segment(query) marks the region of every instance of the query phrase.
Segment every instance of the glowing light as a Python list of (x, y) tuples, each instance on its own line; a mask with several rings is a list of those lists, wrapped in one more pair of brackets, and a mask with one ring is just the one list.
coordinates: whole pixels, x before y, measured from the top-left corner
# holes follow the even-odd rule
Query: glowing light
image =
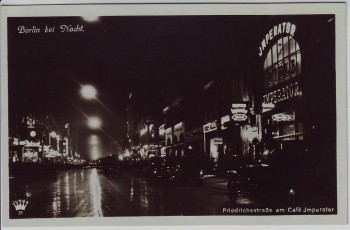
[(235, 109), (231, 108), (231, 112), (232, 114), (239, 113), (245, 114), (249, 111), (247, 109), (243, 108), (237, 108)]
[(90, 117), (88, 121), (88, 123), (89, 127), (93, 129), (97, 129), (101, 127), (101, 120), (99, 118), (95, 117)]
[(100, 180), (96, 169), (94, 168), (90, 175), (89, 182), (90, 180), (90, 195), (92, 206), (91, 214), (95, 217), (101, 217), (103, 216), (102, 205), (102, 197)]
[(56, 134), (57, 135), (55, 131), (52, 131), (50, 134), (52, 138), (56, 138)]
[(167, 107), (163, 109), (163, 113), (166, 114), (170, 109), (169, 105), (168, 107)]
[(217, 146), (214, 142), (214, 139), (211, 139), (210, 142), (210, 149), (211, 157), (215, 159), (219, 158), (218, 157), (218, 144)]
[(31, 137), (35, 137), (36, 136), (36, 132), (35, 131), (31, 131), (30, 134)]
[(278, 122), (283, 121), (292, 121), (294, 120), (294, 116), (289, 114), (281, 113), (277, 114), (274, 114), (272, 117), (273, 120)]
[(258, 138), (258, 128), (256, 127), (248, 127), (242, 131), (242, 137), (243, 139), (247, 139), (248, 141), (252, 142), (252, 141), (254, 138)]
[(97, 146), (94, 146), (91, 150), (91, 156), (93, 160), (96, 160), (99, 156), (99, 148), (98, 150)]
[(248, 118), (247, 115), (243, 114), (233, 114), (232, 119), (235, 121), (244, 121)]
[(125, 151), (125, 155), (126, 157), (130, 157), (131, 156), (131, 152), (127, 149)]
[(140, 132), (141, 135), (143, 135), (147, 133), (147, 126), (145, 126)]
[(221, 128), (222, 130), (228, 128), (224, 126), (225, 123), (230, 121), (230, 117), (231, 116), (227, 115), (221, 118)]
[(92, 135), (90, 138), (90, 144), (93, 145), (97, 145), (98, 143), (98, 139), (96, 135)]
[(86, 98), (84, 99), (90, 99), (88, 100), (94, 99), (96, 98), (97, 92), (94, 86), (90, 85), (83, 85), (81, 89), (81, 93), (82, 97)]
[(248, 106), (246, 104), (242, 103), (234, 103), (236, 104), (232, 104), (232, 108), (245, 108)]
[(233, 116), (232, 117), (233, 120), (236, 121), (244, 121), (249, 117), (246, 114), (248, 113), (247, 106), (246, 104), (242, 103), (235, 103), (237, 104), (232, 104), (231, 112)]
[(99, 21), (99, 16), (91, 14), (90, 12), (89, 14), (82, 16), (82, 19), (87, 22), (95, 22)]

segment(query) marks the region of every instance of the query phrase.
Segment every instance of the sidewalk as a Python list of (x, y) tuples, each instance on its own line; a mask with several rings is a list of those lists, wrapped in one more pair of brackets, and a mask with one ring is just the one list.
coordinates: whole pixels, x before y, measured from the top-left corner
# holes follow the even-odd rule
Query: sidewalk
[(222, 190), (226, 190), (227, 188), (227, 177), (215, 175), (204, 175), (202, 179), (201, 180), (203, 185), (209, 187)]

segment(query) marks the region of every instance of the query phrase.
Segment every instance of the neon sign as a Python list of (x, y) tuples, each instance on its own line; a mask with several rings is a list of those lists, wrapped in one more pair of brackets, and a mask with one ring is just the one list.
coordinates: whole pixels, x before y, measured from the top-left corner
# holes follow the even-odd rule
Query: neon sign
[(247, 106), (245, 103), (235, 103), (237, 104), (232, 104), (231, 110), (232, 116), (231, 118), (235, 121), (243, 121), (247, 120), (248, 117), (247, 114), (248, 113)]
[(244, 121), (249, 117), (247, 115), (243, 114), (233, 114), (232, 119), (235, 121)]
[(206, 133), (217, 129), (217, 126), (216, 121), (212, 121), (214, 122), (208, 123), (205, 125), (203, 125), (203, 133)]
[(279, 102), (284, 101), (288, 99), (302, 95), (302, 91), (300, 90), (298, 82), (295, 82), (279, 89), (273, 91), (267, 94), (263, 95), (263, 104), (275, 104)]
[(279, 114), (275, 114), (272, 116), (272, 120), (279, 122), (284, 121), (294, 121), (294, 115), (283, 113), (277, 113)]
[(287, 34), (293, 36), (296, 30), (296, 25), (289, 22), (283, 22), (275, 26), (271, 29), (269, 31), (265, 36), (263, 39), (259, 48), (259, 56), (262, 56), (264, 50), (272, 39), (278, 35), (283, 34)]

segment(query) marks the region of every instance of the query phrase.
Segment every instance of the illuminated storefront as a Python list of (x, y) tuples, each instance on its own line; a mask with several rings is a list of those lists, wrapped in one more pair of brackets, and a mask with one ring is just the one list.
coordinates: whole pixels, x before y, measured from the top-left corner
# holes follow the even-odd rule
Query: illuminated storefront
[(223, 144), (222, 143), (218, 143), (218, 141), (214, 141), (219, 139), (217, 129), (218, 131), (218, 126), (216, 121), (213, 121), (203, 125), (204, 147), (205, 147), (204, 151), (209, 157), (211, 159), (215, 161), (218, 159), (219, 155), (219, 145)]
[[(334, 45), (327, 43), (325, 37), (332, 40), (331, 25), (326, 19), (326, 23), (322, 29), (328, 32), (315, 34), (317, 30), (312, 26), (302, 21), (288, 22), (278, 22), (270, 26), (271, 30), (267, 29), (269, 36), (264, 36), (266, 47), (261, 41), (259, 56), (261, 56), (261, 88), (260, 92), (261, 112), (262, 142), (272, 142), (284, 151), (296, 155), (305, 155), (313, 149), (312, 154), (316, 157), (318, 151), (332, 146), (331, 140), (335, 131), (335, 122), (328, 116), (335, 117), (335, 93), (334, 83), (335, 75), (333, 55), (334, 55)], [(321, 144), (320, 138), (324, 140)], [(281, 31), (278, 29), (281, 24)], [(277, 33), (274, 33), (277, 26)]]
[(270, 44), (269, 48), (265, 48), (266, 54), (263, 66), (263, 74), (262, 113), (263, 136), (267, 139), (273, 139), (278, 141), (293, 140), (303, 140), (305, 135), (304, 130), (304, 126), (303, 95), (302, 78), (307, 77), (302, 75), (302, 51), (297, 41), (293, 36), (297, 33), (297, 28), (295, 24), (288, 22), (279, 24), (280, 25), (284, 24), (286, 28), (278, 33), (279, 26), (273, 26), (272, 32), (277, 27), (277, 32), (274, 37), (269, 40)]
[(306, 200), (318, 199), (324, 201), (326, 196), (329, 200), (335, 198), (336, 184), (336, 144), (337, 140), (336, 129), (336, 100), (335, 41), (334, 16), (330, 15), (324, 15), (315, 20), (308, 20), (311, 18), (288, 18), (285, 22), (273, 17), (269, 18), (269, 22), (262, 27), (261, 33), (262, 40), (257, 47), (260, 51), (256, 53), (260, 58), (258, 65), (259, 73), (256, 78), (259, 83), (258, 92), (261, 121), (260, 125), (262, 132), (260, 148), (263, 148), (261, 160), (268, 165), (282, 166), (288, 172), (285, 176), (285, 181), (294, 183), (297, 194), (300, 190)]

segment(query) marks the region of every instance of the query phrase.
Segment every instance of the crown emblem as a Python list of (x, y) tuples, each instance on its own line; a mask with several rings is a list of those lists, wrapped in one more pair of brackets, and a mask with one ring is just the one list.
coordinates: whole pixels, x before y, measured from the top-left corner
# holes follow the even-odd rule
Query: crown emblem
[(25, 200), (16, 200), (17, 201), (13, 201), (12, 205), (13, 203), (14, 206), (19, 215), (22, 215), (24, 210), (26, 209), (26, 205), (27, 206), (29, 202)]

